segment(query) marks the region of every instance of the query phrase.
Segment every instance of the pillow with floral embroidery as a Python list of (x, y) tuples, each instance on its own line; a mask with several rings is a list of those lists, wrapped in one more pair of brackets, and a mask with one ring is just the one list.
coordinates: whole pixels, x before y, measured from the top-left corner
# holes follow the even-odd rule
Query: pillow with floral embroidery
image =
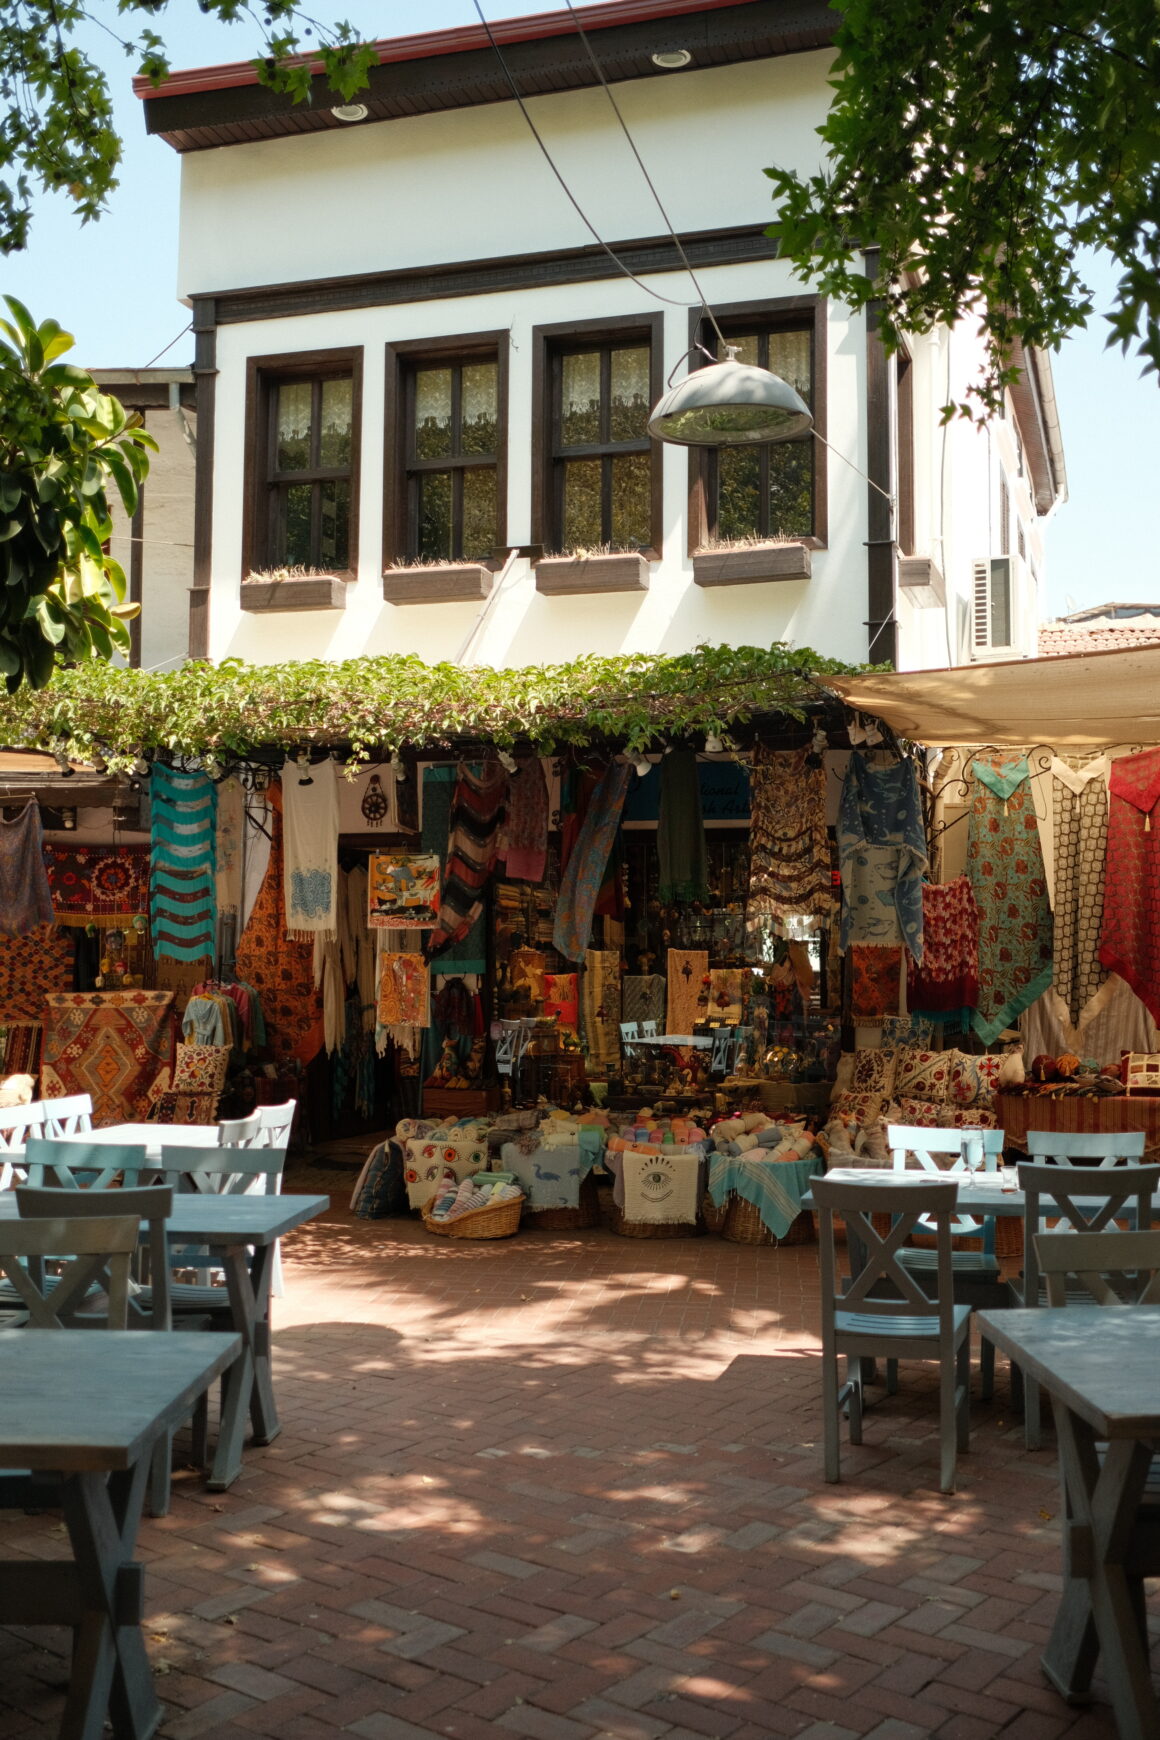
[(836, 1095), (832, 1101), (830, 1109), (831, 1117), (840, 1117), (845, 1123), (854, 1122), (860, 1125), (880, 1116), (883, 1096), (879, 1093), (866, 1093), (850, 1091)]
[(894, 1077), (894, 1094), (899, 1097), (907, 1097), (939, 1103), (946, 1101), (949, 1095), (953, 1053), (929, 1051), (907, 1046), (898, 1053)]
[(888, 1096), (893, 1090), (896, 1052), (868, 1048), (855, 1051), (849, 1091), (860, 1094), (875, 1093)]
[(888, 1123), (912, 1127), (932, 1128), (937, 1126), (939, 1121), (938, 1114), (943, 1108), (928, 1100), (912, 1098), (903, 1098), (891, 1104)]
[(969, 1128), (997, 1128), (997, 1114), (986, 1106), (958, 1107), (948, 1104), (932, 1108), (938, 1112), (938, 1123), (940, 1127), (960, 1129)]
[(979, 1077), (979, 1091), (975, 1103), (980, 1106), (993, 1108), (998, 1087), (999, 1072), (1004, 1060), (1002, 1056), (997, 1054), (980, 1055), (974, 1059)]
[(176, 1059), (172, 1088), (177, 1091), (220, 1093), (224, 1087), (230, 1055), (230, 1048), (177, 1042)]
[(977, 1099), (980, 1087), (980, 1078), (977, 1066), (981, 1059), (968, 1053), (955, 1051), (944, 1054), (952, 1060), (948, 1097), (949, 1103), (963, 1107), (972, 1106)]

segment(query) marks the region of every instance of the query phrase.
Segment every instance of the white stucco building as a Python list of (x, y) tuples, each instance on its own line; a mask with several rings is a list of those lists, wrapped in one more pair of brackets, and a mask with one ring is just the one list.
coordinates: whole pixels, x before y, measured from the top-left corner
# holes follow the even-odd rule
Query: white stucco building
[[(982, 431), (938, 416), (977, 373), (981, 347), (966, 328), (916, 339), (909, 356), (886, 359), (865, 318), (814, 296), (777, 257), (765, 164), (817, 167), (835, 14), (820, 0), (614, 0), (582, 11), (590, 42), (697, 278), (691, 281), (568, 11), (439, 33), (387, 41), (356, 109), (337, 108), (319, 77), (312, 106), (295, 106), (258, 84), (248, 64), (181, 73), (143, 96), (148, 127), (183, 153), (180, 284), (197, 332), (198, 476), (190, 651), (262, 661), (396, 651), (503, 665), (711, 643), (792, 642), (852, 661), (894, 659), (905, 668), (1034, 653), (1043, 560), (1041, 520), (1065, 494), (1063, 459), (1047, 357), (1031, 355), (1007, 417)], [(644, 420), (695, 338), (714, 349), (702, 293), (728, 341), (798, 384), (825, 439), (717, 456), (649, 442)], [(572, 200), (536, 142), (530, 116)]]

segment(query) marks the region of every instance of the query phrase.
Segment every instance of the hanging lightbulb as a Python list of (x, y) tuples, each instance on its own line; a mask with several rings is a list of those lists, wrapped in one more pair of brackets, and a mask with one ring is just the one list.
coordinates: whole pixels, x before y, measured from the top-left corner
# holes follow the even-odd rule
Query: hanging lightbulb
[(812, 413), (793, 386), (768, 370), (737, 362), (737, 347), (726, 345), (726, 360), (695, 369), (663, 395), (653, 411), (648, 424), (650, 435), (671, 443), (700, 446), (725, 446), (786, 441), (812, 428)]
[(514, 772), (518, 765), (516, 758), (506, 751), (499, 749), (497, 752), (497, 758), (504, 770), (510, 774)]
[(407, 777), (406, 769), (401, 757), (397, 752), (391, 756), (389, 765), (392, 773), (397, 782), (404, 782)]
[(705, 753), (712, 754), (721, 754), (724, 750), (724, 743), (722, 739), (716, 732), (707, 735), (705, 743)]
[(648, 758), (641, 753), (637, 753), (630, 758), (638, 777), (643, 778), (650, 773), (652, 765)]
[(134, 760), (133, 765), (133, 772), (140, 776), (148, 775), (150, 771), (150, 764), (142, 755), (138, 754)]
[(221, 762), (215, 756), (206, 756), (203, 761), (203, 770), (210, 779), (215, 781), (221, 776), (223, 769)]

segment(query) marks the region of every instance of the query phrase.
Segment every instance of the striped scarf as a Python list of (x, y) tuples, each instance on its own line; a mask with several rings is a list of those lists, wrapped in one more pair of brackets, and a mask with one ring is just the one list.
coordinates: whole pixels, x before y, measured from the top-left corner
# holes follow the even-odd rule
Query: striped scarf
[(152, 940), (154, 956), (194, 962), (214, 955), (217, 919), (215, 881), (215, 836), (217, 789), (204, 773), (186, 773), (154, 763), (150, 790), (152, 866), (151, 889)]
[(443, 868), (439, 911), (425, 950), (429, 959), (465, 937), (482, 910), (486, 889), (495, 867), (500, 830), (504, 820), (509, 779), (498, 761), (488, 761), (479, 777), (465, 764), (459, 766), (450, 808), (447, 852)]

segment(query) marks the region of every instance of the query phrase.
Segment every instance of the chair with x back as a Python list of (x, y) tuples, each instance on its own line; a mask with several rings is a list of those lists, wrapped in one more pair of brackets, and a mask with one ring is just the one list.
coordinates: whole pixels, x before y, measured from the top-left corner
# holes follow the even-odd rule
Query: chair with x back
[(24, 1152), (28, 1140), (42, 1137), (45, 1127), (45, 1108), (43, 1102), (33, 1102), (22, 1105), (0, 1108), (0, 1190), (9, 1189), (13, 1182), (25, 1177)]
[(33, 1186), (77, 1190), (84, 1188), (106, 1190), (119, 1180), (133, 1186), (153, 1182), (160, 1170), (156, 1162), (148, 1161), (146, 1146), (128, 1144), (124, 1146), (80, 1140), (53, 1140), (41, 1138), (29, 1140), (25, 1149), (24, 1162), (28, 1183)]
[[(34, 1328), (95, 1327), (128, 1328), (130, 1264), (138, 1243), (139, 1219), (136, 1215), (104, 1212), (102, 1216), (0, 1221), (0, 1269), (24, 1308), (27, 1325)], [(60, 1273), (45, 1276), (42, 1268), (47, 1259), (63, 1263)]]
[(64, 1096), (43, 1102), (45, 1117), (45, 1135), (56, 1139), (67, 1139), (92, 1131), (93, 1100), (88, 1093)]
[(1029, 1130), (1026, 1137), (1028, 1157), (1032, 1161), (1052, 1162), (1060, 1166), (1094, 1166), (1109, 1168), (1122, 1164), (1142, 1163), (1146, 1138), (1144, 1132), (1054, 1132)]
[[(817, 1177), (811, 1185), (820, 1220), (824, 1459), (825, 1480), (840, 1480), (840, 1407), (847, 1404), (851, 1444), (861, 1444), (864, 1401), (864, 1363), (882, 1355), (893, 1361), (904, 1359), (938, 1360), (940, 1371), (941, 1490), (954, 1491), (957, 1453), (969, 1448), (969, 1306), (954, 1302), (950, 1239), (958, 1191), (957, 1180), (895, 1179), (884, 1173), (880, 1184)], [(937, 1245), (934, 1296), (898, 1259), (906, 1238), (919, 1226), (933, 1227)], [(848, 1236), (861, 1244), (864, 1260), (859, 1273), (842, 1286), (838, 1280), (834, 1215), (844, 1218)], [(892, 1217), (890, 1232), (880, 1234), (872, 1222), (882, 1212)], [(846, 1382), (839, 1383), (838, 1355), (846, 1356)]]
[[(954, 1299), (976, 1310), (1006, 1308), (1011, 1302), (1007, 1283), (1000, 1278), (1000, 1265), (995, 1253), (995, 1216), (976, 1216), (969, 1212), (971, 1159), (979, 1161), (979, 1170), (994, 1174), (1001, 1161), (1005, 1133), (995, 1129), (936, 1129), (888, 1124), (887, 1141), (895, 1174), (916, 1170), (936, 1176), (954, 1175), (961, 1185), (957, 1212), (951, 1226)], [(935, 1249), (907, 1246), (899, 1252), (899, 1262), (921, 1283), (933, 1279), (938, 1260)], [(984, 1338), (980, 1347), (980, 1394), (985, 1401), (993, 1395), (995, 1346)], [(965, 1239), (981, 1248), (963, 1248), (956, 1243)], [(921, 1226), (917, 1230), (926, 1236), (933, 1229)]]
[[(286, 1150), (271, 1148), (163, 1147), (158, 1172), (178, 1193), (224, 1194), (273, 1193), (284, 1166)], [(226, 1287), (184, 1282), (171, 1282), (171, 1301), (175, 1319), (191, 1314), (217, 1313), (230, 1310)], [(170, 1249), (170, 1263), (175, 1267), (205, 1271), (207, 1253), (202, 1249)]]
[[(1018, 1184), (1024, 1195), (1024, 1268), (1021, 1286), (1013, 1287), (1017, 1302), (1027, 1309), (1047, 1305), (1047, 1288), (1038, 1265), (1037, 1236), (1050, 1230), (1064, 1236), (1091, 1232), (1123, 1237), (1117, 1223), (1131, 1220), (1136, 1231), (1147, 1231), (1153, 1223), (1152, 1198), (1160, 1191), (1160, 1166), (1142, 1165), (1081, 1167), (1027, 1162), (1018, 1165)], [(1029, 1377), (1024, 1382), (1025, 1443), (1028, 1450), (1041, 1447), (1041, 1411), (1039, 1385)]]

